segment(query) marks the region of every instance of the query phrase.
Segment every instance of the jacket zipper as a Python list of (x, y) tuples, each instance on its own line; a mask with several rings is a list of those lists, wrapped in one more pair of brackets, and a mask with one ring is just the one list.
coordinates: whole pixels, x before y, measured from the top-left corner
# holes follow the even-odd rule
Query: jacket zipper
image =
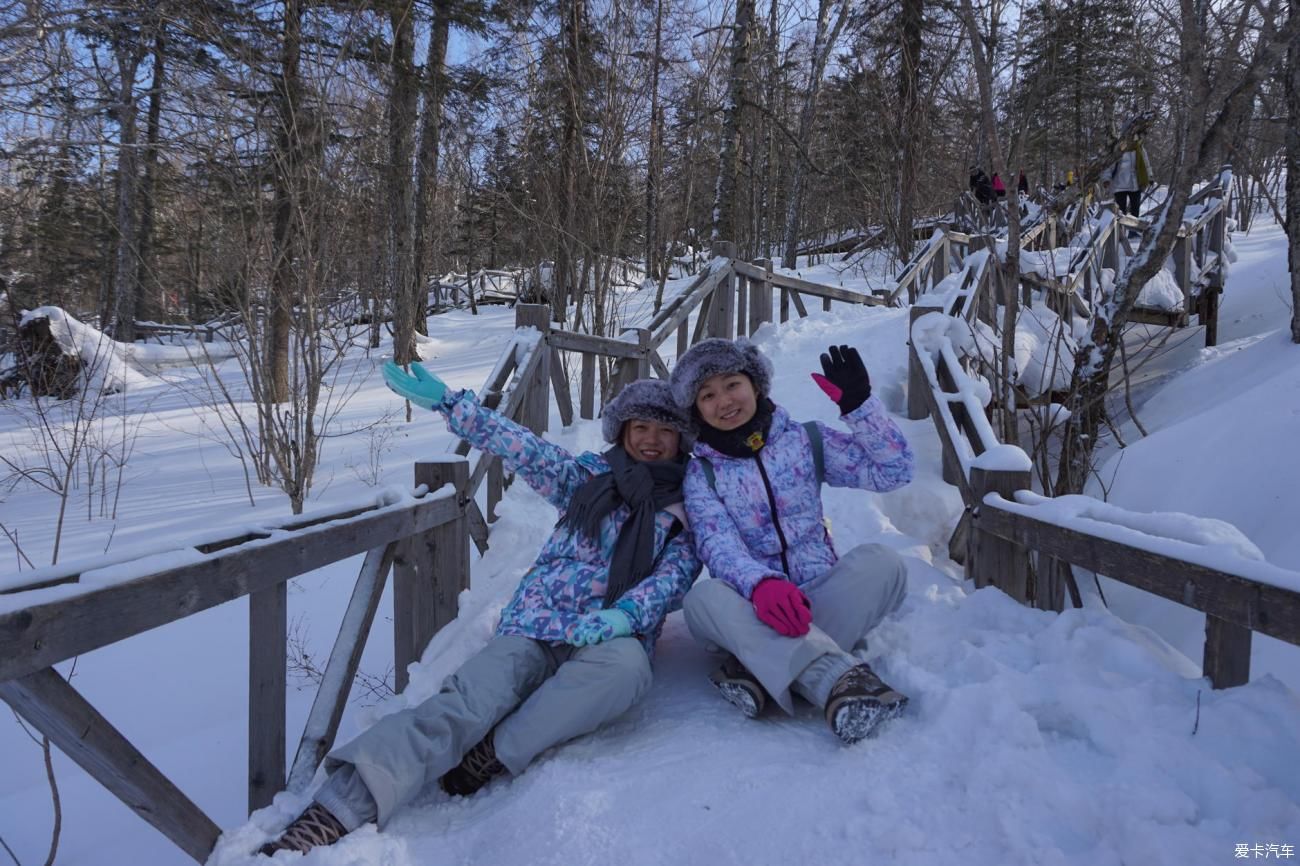
[(777, 511), (777, 506), (772, 487), (759, 452), (754, 455), (768, 497), (769, 506), (773, 521), (781, 546), (781, 557), (785, 573), (788, 578), (793, 579), (787, 557), (787, 541), (781, 526)]

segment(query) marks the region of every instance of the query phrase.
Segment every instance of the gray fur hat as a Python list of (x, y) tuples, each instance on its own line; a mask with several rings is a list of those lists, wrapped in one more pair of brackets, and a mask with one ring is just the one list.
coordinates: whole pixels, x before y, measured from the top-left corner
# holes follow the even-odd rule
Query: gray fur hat
[(667, 381), (647, 378), (634, 381), (621, 390), (618, 394), (602, 411), (602, 431), (604, 439), (611, 444), (619, 442), (623, 424), (632, 419), (648, 420), (674, 427), (678, 430), (682, 438), (681, 449), (686, 452), (694, 442), (695, 432), (689, 413), (683, 411), (674, 403), (672, 389)]
[(769, 395), (773, 371), (771, 361), (748, 339), (740, 338), (733, 341), (721, 338), (711, 338), (699, 342), (679, 358), (671, 374), (672, 395), (678, 406), (689, 412), (694, 404), (700, 385), (711, 376), (727, 373), (743, 373), (750, 378), (759, 397)]

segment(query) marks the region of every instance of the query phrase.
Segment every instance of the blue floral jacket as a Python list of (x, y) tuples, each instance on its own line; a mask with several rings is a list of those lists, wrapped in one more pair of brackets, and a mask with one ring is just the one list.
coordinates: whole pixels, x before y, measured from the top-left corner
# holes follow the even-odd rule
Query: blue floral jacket
[[(605, 518), (597, 542), (557, 524), (531, 568), (527, 571), (501, 616), (497, 634), (519, 635), (547, 642), (564, 642), (581, 615), (602, 609), (610, 565), (619, 530), (631, 512), (624, 505)], [(506, 468), (515, 473), (563, 513), (577, 490), (591, 477), (610, 470), (604, 456), (589, 451), (576, 456), (480, 404), (471, 391), (449, 394), (443, 410), (450, 430), (476, 448), (500, 456)], [(683, 509), (679, 506), (656, 513), (656, 565), (651, 573), (619, 598), (619, 606), (631, 617), (633, 630), (651, 655), (666, 615), (677, 608), (702, 568)]]

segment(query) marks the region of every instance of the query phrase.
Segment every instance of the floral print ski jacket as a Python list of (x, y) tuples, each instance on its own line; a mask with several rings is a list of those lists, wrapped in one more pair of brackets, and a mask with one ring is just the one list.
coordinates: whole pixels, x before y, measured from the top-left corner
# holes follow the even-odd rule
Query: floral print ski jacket
[[(547, 642), (565, 642), (581, 615), (602, 609), (610, 565), (618, 533), (631, 511), (625, 505), (612, 513), (602, 524), (598, 543), (558, 524), (501, 614), (498, 635), (519, 635)], [(471, 391), (448, 393), (442, 409), (450, 430), (474, 447), (501, 457), (507, 470), (514, 472), (563, 513), (577, 490), (591, 477), (610, 470), (604, 456), (590, 451), (576, 456), (482, 405)], [(619, 605), (631, 618), (633, 631), (651, 656), (666, 614), (681, 607), (681, 601), (702, 568), (681, 505), (656, 513), (656, 564), (651, 574), (621, 596)]]
[[(797, 586), (808, 582), (833, 566), (838, 559), (823, 521), (823, 508), (811, 443), (806, 429), (779, 406), (775, 408), (767, 441), (756, 459), (727, 456), (698, 441), (684, 481), (686, 508), (701, 556), (712, 577), (724, 580), (747, 600), (761, 579), (788, 576)], [(843, 418), (852, 434), (817, 422), (822, 434), (825, 484), (884, 492), (906, 485), (912, 478), (914, 458), (910, 446), (878, 398), (873, 396)], [(716, 480), (711, 486), (699, 458), (711, 462)]]

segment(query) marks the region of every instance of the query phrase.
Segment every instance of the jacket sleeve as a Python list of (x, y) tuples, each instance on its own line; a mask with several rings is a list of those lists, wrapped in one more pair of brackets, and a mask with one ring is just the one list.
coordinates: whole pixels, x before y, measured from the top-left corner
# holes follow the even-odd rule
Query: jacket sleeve
[(906, 439), (877, 396), (872, 396), (859, 407), (842, 418), (852, 430), (851, 434), (821, 423), (822, 432), (826, 483), (835, 487), (849, 487), (885, 492), (904, 486), (912, 480), (914, 465), (913, 453)]
[(667, 614), (679, 608), (683, 598), (701, 571), (701, 564), (695, 552), (693, 539), (689, 529), (684, 529), (666, 543), (660, 554), (656, 567), (651, 574), (629, 590), (616, 602), (615, 607), (624, 611), (631, 621), (633, 632), (637, 634), (654, 634)]
[(688, 466), (684, 483), (685, 505), (700, 559), (709, 570), (712, 577), (725, 581), (743, 597), (749, 599), (758, 583), (768, 577), (785, 577), (754, 557), (745, 544), (739, 528), (716, 492), (709, 484), (698, 460), (692, 460)]
[(449, 395), (443, 409), (449, 430), (474, 447), (500, 457), (507, 469), (518, 474), (535, 490), (563, 512), (567, 508), (574, 493), (592, 475), (569, 451), (546, 440), (495, 411), (482, 406), (473, 393), (469, 390)]

